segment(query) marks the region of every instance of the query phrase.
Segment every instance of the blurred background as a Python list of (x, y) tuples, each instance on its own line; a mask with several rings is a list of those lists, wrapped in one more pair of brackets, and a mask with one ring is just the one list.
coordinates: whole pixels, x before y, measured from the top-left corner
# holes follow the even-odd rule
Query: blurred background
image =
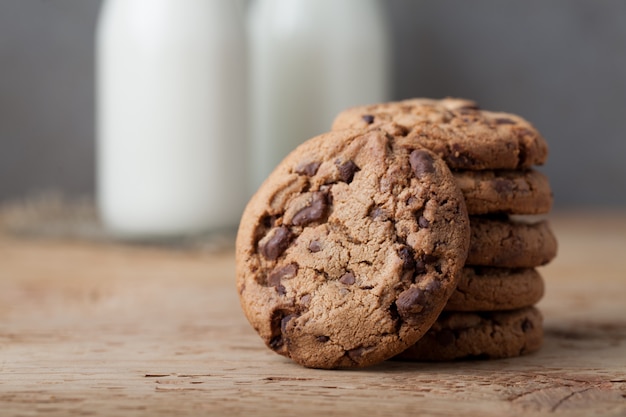
[[(386, 0), (382, 2), (386, 10), (393, 44), (392, 98), (459, 96), (477, 100), (483, 108), (518, 113), (532, 122), (545, 135), (550, 147), (549, 163), (541, 169), (550, 177), (558, 209), (588, 207), (626, 207), (626, 25), (626, 2), (617, 0), (555, 0), (551, 1), (451, 0)], [(0, 202), (51, 189), (73, 196), (93, 195), (95, 185), (94, 32), (100, 6), (99, 0), (0, 0)]]

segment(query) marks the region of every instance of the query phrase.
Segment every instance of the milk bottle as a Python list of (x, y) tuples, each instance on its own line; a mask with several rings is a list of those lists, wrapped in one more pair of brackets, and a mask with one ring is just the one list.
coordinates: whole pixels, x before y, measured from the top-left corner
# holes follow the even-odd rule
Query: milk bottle
[(304, 140), (328, 130), (336, 113), (349, 106), (378, 102), (389, 99), (390, 43), (383, 9), (377, 0), (257, 0), (251, 4), (248, 26), (251, 102), (251, 188), (255, 189), (287, 153)]
[(231, 0), (104, 0), (97, 32), (97, 201), (103, 223), (118, 236), (135, 238), (176, 236), (237, 226), (246, 198), (246, 54), (243, 16), (238, 2)]

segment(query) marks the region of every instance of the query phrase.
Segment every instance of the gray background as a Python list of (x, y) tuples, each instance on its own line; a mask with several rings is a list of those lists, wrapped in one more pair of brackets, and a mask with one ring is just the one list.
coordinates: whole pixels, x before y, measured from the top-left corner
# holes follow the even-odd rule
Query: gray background
[[(394, 98), (458, 96), (476, 99), (485, 108), (519, 113), (534, 123), (548, 140), (551, 152), (549, 162), (543, 169), (550, 177), (556, 197), (557, 207), (603, 206), (626, 207), (626, 19), (626, 0), (542, 0), (520, 1), (486, 0), (383, 0), (388, 11), (394, 42)], [(93, 194), (94, 185), (94, 86), (93, 36), (100, 0), (0, 0), (0, 201), (28, 195), (41, 190), (56, 189), (71, 195)]]

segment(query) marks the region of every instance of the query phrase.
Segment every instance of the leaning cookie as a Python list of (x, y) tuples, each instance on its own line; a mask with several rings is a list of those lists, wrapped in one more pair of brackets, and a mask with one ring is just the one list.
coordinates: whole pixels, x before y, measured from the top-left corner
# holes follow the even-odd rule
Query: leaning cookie
[(510, 268), (527, 268), (545, 265), (555, 258), (557, 253), (557, 241), (546, 220), (531, 223), (513, 220), (507, 217), (497, 218), (470, 216), (471, 235), (469, 252), (466, 265), (477, 265)]
[(522, 214), (544, 214), (550, 211), (553, 201), (553, 196), (549, 181), (545, 175), (538, 171), (530, 169), (521, 171), (458, 171), (453, 173), (465, 198), (469, 215), (479, 215), (493, 213)]
[(469, 243), (469, 225), (463, 198), (446, 164), (434, 154), (424, 149), (400, 146), (390, 135), (375, 130), (370, 132), (350, 131), (332, 132), (307, 141), (288, 156), (267, 179), (245, 208), (236, 242), (237, 285), (244, 314), (269, 348), (307, 367), (322, 368), (362, 367), (382, 361), (399, 353), (417, 341), (431, 327), (455, 288), (466, 257)]
[(397, 131), (397, 125), (402, 129), (402, 139), (431, 150), (441, 156), (451, 168), (466, 170), (521, 169), (543, 164), (547, 158), (548, 150), (545, 140), (530, 123), (517, 115), (479, 110), (477, 103), (469, 100), (448, 98), (440, 100), (415, 99), (350, 108), (340, 113), (336, 118), (332, 126), (332, 130), (380, 128)]
[(467, 312), (511, 310), (532, 306), (538, 302), (544, 296), (544, 282), (539, 272), (532, 268), (512, 269), (504, 268), (470, 267), (466, 266), (463, 270), (457, 288), (448, 301), (445, 308), (446, 311), (463, 311)]
[(395, 359), (417, 361), (438, 361), (472, 359), (494, 359), (514, 357), (534, 352), (540, 349), (543, 339), (542, 315), (535, 307), (530, 307), (522, 309), (502, 312), (480, 313), (443, 313), (429, 332), (414, 345), (396, 357)]

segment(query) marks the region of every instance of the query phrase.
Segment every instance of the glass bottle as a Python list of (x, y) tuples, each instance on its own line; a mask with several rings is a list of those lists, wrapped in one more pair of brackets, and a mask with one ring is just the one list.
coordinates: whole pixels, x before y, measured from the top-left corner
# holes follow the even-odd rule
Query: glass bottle
[(97, 54), (97, 200), (102, 222), (118, 236), (134, 238), (178, 236), (237, 226), (246, 198), (246, 85), (247, 81), (245, 23), (239, 3), (231, 0), (105, 0), (102, 6), (97, 32), (96, 46)]
[(256, 189), (282, 158), (300, 143), (316, 135), (329, 130), (335, 115), (346, 107), (389, 100), (390, 43), (384, 10), (378, 0), (257, 0), (252, 3), (248, 18), (248, 27), (251, 100), (251, 112), (252, 188)]

